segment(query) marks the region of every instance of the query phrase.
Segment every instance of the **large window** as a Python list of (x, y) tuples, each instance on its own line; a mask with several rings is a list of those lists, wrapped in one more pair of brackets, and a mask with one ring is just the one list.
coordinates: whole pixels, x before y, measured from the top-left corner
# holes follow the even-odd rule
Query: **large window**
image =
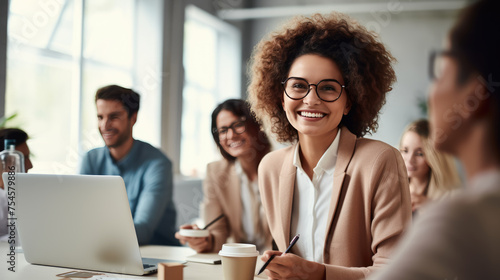
[(181, 171), (183, 175), (198, 177), (203, 177), (205, 172), (207, 163), (221, 157), (217, 149), (210, 132), (211, 122), (211, 113), (217, 105), (227, 98), (241, 98), (241, 74), (240, 33), (236, 28), (212, 16), (193, 6), (188, 6), (186, 10), (184, 30), (184, 49), (183, 53), (184, 77), (182, 127), (181, 152)]
[[(210, 133), (210, 115), (216, 105), (227, 98), (241, 98), (241, 38), (237, 28), (193, 6), (189, 6), (185, 9), (183, 56), (183, 75), (182, 107), (164, 103), (172, 96), (162, 96), (163, 80), (181, 72), (171, 73), (167, 71), (179, 71), (181, 67), (174, 63), (164, 69), (162, 54), (165, 48), (172, 47), (164, 37), (164, 27), (167, 34), (175, 33), (179, 27), (171, 18), (172, 26), (164, 25), (163, 12), (168, 11), (167, 2), (160, 0), (54, 0), (49, 1), (27, 0), (11, 0), (9, 6), (7, 60), (7, 75), (5, 116), (18, 115), (7, 125), (17, 126), (27, 131), (31, 138), (28, 143), (32, 151), (33, 173), (77, 173), (81, 156), (90, 149), (104, 145), (97, 128), (94, 95), (97, 89), (105, 85), (116, 84), (137, 90), (141, 95), (141, 106), (133, 136), (159, 147), (161, 143), (173, 153), (180, 151), (180, 161), (174, 153), (172, 159), (183, 175), (203, 178), (207, 163), (220, 157)], [(163, 133), (171, 128), (171, 122), (180, 123), (181, 143), (164, 142), (177, 138)], [(166, 104), (171, 109), (182, 111), (182, 118), (174, 120), (164, 117), (172, 115), (161, 111)], [(181, 94), (170, 88), (169, 94)]]
[(81, 155), (91, 148), (104, 145), (98, 131), (94, 98), (95, 91), (100, 87), (111, 84), (116, 84), (137, 90), (141, 95), (141, 108), (137, 123), (134, 128), (134, 137), (158, 146), (160, 142), (159, 137), (161, 88), (160, 84), (161, 68), (161, 8), (142, 9), (138, 5), (159, 5), (160, 1), (108, 0), (67, 0), (49, 1), (27, 0), (11, 0), (9, 8), (7, 63), (6, 115), (18, 114), (9, 125), (18, 126), (28, 132), (30, 138), (29, 145), (32, 151), (33, 172), (44, 173), (76, 173)]

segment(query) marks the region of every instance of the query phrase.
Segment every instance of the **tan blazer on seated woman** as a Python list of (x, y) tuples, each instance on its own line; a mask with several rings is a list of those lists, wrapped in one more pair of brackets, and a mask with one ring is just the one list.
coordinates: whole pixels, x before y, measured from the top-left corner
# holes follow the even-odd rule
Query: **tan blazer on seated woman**
[[(213, 244), (212, 251), (217, 252), (221, 249), (223, 244), (226, 243), (228, 238), (234, 242), (246, 242), (246, 235), (243, 230), (242, 215), (241, 188), (238, 175), (236, 171), (235, 164), (225, 160), (221, 160), (208, 164), (207, 169), (207, 175), (203, 185), (204, 195), (203, 201), (201, 207), (202, 216), (205, 222), (209, 222), (223, 213), (226, 217), (218, 221), (210, 227), (210, 231), (213, 236)], [(270, 249), (272, 240), (270, 232), (266, 222), (265, 216), (263, 214), (262, 221), (263, 234), (267, 250)]]
[[(345, 127), (341, 129), (337, 160), (334, 173), (334, 182), (323, 251), (323, 257), (326, 269), (326, 279), (334, 279), (341, 275), (341, 279), (363, 279), (376, 268), (386, 263), (403, 231), (411, 219), (411, 207), (407, 175), (404, 163), (398, 150), (382, 142), (357, 137)], [(295, 181), (297, 168), (292, 164), (296, 145), (273, 152), (264, 157), (259, 167), (259, 186), (263, 206), (265, 210), (272, 235), (280, 251), (284, 252), (295, 233), (290, 232)]]
[[(178, 231), (175, 237), (180, 240), (181, 244), (186, 244), (199, 253), (204, 252), (216, 252), (221, 249), (223, 243), (228, 242), (227, 237), (231, 236), (233, 241), (255, 244), (260, 251), (271, 248), (270, 234), (261, 205), (257, 183), (258, 177), (258, 166), (261, 160), (271, 149), (271, 143), (259, 124), (250, 111), (249, 105), (246, 101), (239, 99), (229, 99), (217, 105), (212, 114), (211, 132), (215, 143), (218, 147), (224, 160), (212, 163), (207, 166), (207, 173), (204, 183), (204, 198), (201, 209), (205, 224), (209, 223), (221, 214), (226, 216), (209, 227), (209, 237), (192, 237), (182, 236)], [(180, 229), (197, 229), (198, 225), (182, 225)]]

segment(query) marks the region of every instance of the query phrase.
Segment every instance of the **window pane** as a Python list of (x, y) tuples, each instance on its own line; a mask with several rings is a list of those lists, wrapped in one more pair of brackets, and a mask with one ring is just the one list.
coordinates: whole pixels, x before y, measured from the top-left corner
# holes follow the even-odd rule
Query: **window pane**
[(206, 169), (206, 165), (210, 162), (221, 158), (211, 134), (211, 113), (219, 103), (228, 98), (240, 98), (240, 61), (239, 48), (239, 33), (235, 28), (220, 20), (193, 6), (189, 6), (186, 10), (186, 20), (184, 28), (184, 46), (183, 61), (185, 72), (185, 83), (183, 93), (181, 150), (181, 158), (180, 169), (182, 174), (187, 176), (204, 177)]
[(188, 85), (184, 87), (183, 98), (182, 136), (181, 163), (180, 169), (184, 175), (198, 177), (202, 176), (205, 172), (207, 163), (216, 159), (219, 154), (215, 145), (210, 131), (211, 127), (211, 114), (217, 103), (214, 96), (211, 92), (200, 90)]
[(65, 173), (72, 172), (77, 162), (68, 157), (76, 144), (75, 139), (71, 137), (72, 130), (71, 119), (76, 116), (70, 111), (73, 98), (71, 86), (72, 80), (71, 64), (67, 61), (41, 57), (27, 57), (25, 54), (24, 59), (19, 57), (10, 57), (8, 62), (7, 81), (6, 112), (7, 116), (18, 112), (18, 116), (13, 122), (28, 133), (30, 137), (29, 144), (32, 155), (33, 167), (32, 172), (41, 173)]
[[(6, 105), (6, 116), (16, 113), (19, 115), (7, 126), (18, 126), (27, 132), (30, 136), (29, 143), (34, 167), (32, 171), (39, 173), (71, 173), (76, 166), (78, 159), (75, 149), (77, 140), (74, 136), (76, 127), (74, 123), (77, 117), (74, 107), (78, 98), (72, 87), (74, 80), (74, 65), (70, 56), (61, 52), (63, 48), (52, 48), (57, 46), (52, 43), (58, 28), (63, 21), (72, 30), (72, 21), (62, 20), (61, 14), (73, 14), (73, 4), (65, 6), (66, 1), (60, 1), (12, 0), (9, 5), (7, 70)], [(66, 53), (70, 52), (72, 45), (72, 35), (66, 32), (58, 35), (59, 41), (64, 41), (67, 46)]]
[(80, 47), (74, 45), (73, 36), (75, 27), (74, 18), (75, 14), (74, 5), (74, 1), (67, 1), (65, 6), (62, 10), (60, 20), (56, 27), (54, 31), (53, 38), (49, 44), (49, 48), (55, 51), (68, 54), (72, 54), (72, 50)]
[(131, 0), (87, 0), (85, 3), (84, 26), (84, 41), (83, 54), (85, 58), (98, 61), (105, 63), (127, 68), (131, 68), (133, 61), (133, 53), (134, 43), (133, 39), (134, 33), (134, 21), (133, 6), (134, 2)]
[(215, 89), (216, 79), (216, 47), (217, 35), (216, 30), (203, 25), (203, 24), (194, 20), (188, 20), (185, 25), (184, 54), (183, 59), (186, 70), (185, 75), (186, 80), (197, 85), (198, 87), (211, 90)]
[[(6, 104), (6, 115), (19, 114), (16, 118), (6, 125), (20, 127), (30, 135), (29, 145), (33, 155), (34, 172), (45, 173), (77, 173), (80, 157), (89, 149), (104, 144), (97, 128), (94, 94), (97, 89), (105, 85), (116, 84), (127, 87), (134, 87), (134, 42), (136, 18), (134, 0), (39, 1), (35, 0), (11, 0), (9, 7)], [(158, 134), (158, 119), (149, 121), (145, 119), (146, 124), (155, 123), (155, 129), (144, 125), (153, 133), (142, 134), (143, 138)], [(158, 95), (151, 94), (146, 103), (160, 104)], [(161, 59), (151, 54), (152, 59), (156, 61)], [(78, 15), (82, 13), (83, 6), (83, 21)], [(150, 2), (140, 2), (145, 6)], [(84, 34), (80, 33), (84, 24)], [(79, 46), (80, 38), (83, 43)], [(82, 49), (83, 55), (78, 51)]]
[(11, 0), (9, 9), (9, 21), (8, 25), (9, 31), (9, 37), (13, 38), (25, 44), (41, 48), (47, 48), (53, 35), (54, 29), (58, 22), (62, 10), (64, 6), (65, 1), (51, 1), (25, 0), (21, 1), (17, 0)]

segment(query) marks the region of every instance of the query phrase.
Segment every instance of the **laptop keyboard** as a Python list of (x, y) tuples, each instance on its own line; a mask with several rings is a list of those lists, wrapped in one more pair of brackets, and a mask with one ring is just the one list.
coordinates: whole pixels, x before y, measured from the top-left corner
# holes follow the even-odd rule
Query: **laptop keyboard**
[(157, 266), (156, 265), (148, 264), (143, 264), (143, 268), (146, 269), (153, 267)]

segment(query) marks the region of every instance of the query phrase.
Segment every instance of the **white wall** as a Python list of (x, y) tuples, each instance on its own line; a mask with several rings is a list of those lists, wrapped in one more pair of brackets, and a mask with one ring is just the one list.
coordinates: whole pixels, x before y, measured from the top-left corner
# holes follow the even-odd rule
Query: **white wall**
[(428, 88), (430, 84), (428, 69), (429, 54), (434, 49), (440, 49), (454, 18), (454, 13), (411, 13), (395, 16), (388, 26), (382, 29), (380, 34), (383, 42), (387, 44), (393, 55), (398, 61), (394, 67), (398, 79), (387, 99), (387, 103), (383, 108), (379, 123), (379, 130), (372, 136), (397, 147), (401, 133), (407, 124), (416, 119), (424, 116), (418, 106), (419, 99), (426, 100)]

